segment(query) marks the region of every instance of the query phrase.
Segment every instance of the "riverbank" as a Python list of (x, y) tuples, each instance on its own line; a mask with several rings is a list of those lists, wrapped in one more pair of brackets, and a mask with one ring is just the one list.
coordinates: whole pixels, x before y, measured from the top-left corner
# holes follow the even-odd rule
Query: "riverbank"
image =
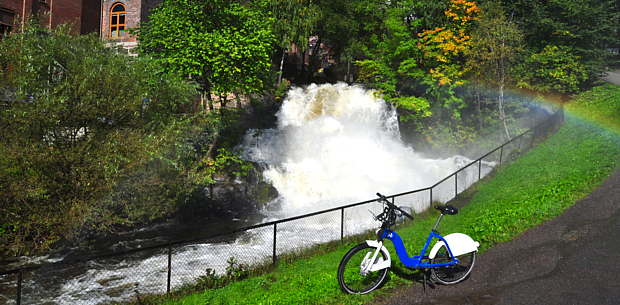
[[(493, 179), (485, 180), (471, 189), (474, 197), (457, 216), (442, 223), (439, 229), (441, 233), (463, 232), (482, 242), (481, 250), (489, 249), (496, 243), (513, 239), (521, 233), (559, 215), (576, 201), (592, 191), (617, 169), (620, 156), (619, 136), (607, 127), (600, 127), (583, 118), (588, 118), (620, 125), (620, 121), (614, 111), (620, 101), (606, 108), (601, 107), (607, 96), (620, 96), (620, 92), (615, 91), (608, 87), (600, 87), (595, 91), (582, 94), (580, 102), (572, 102), (565, 126), (557, 134), (508, 168), (502, 168)], [(355, 242), (338, 248), (333, 252), (289, 263), (280, 263), (272, 273), (249, 278), (220, 289), (202, 291), (189, 297), (161, 303), (168, 304), (227, 304), (233, 301), (240, 304), (277, 303), (365, 303), (417, 282), (421, 279), (417, 272), (412, 273), (396, 262), (384, 287), (368, 295), (354, 296), (343, 294), (338, 287), (335, 270), (344, 254)], [(407, 241), (416, 241), (407, 248), (410, 253), (418, 249), (435, 220), (434, 212), (429, 212), (427, 217), (418, 217), (411, 227), (399, 230), (399, 234)]]

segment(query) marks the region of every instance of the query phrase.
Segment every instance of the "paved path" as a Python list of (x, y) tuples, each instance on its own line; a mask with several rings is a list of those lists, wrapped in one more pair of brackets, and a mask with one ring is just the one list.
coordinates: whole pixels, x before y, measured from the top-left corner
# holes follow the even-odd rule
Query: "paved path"
[(522, 234), (513, 241), (500, 244), (478, 256), (472, 274), (465, 282), (452, 286), (437, 285), (424, 296), (422, 285), (413, 285), (391, 295), (389, 299), (376, 300), (376, 304), (405, 304), (424, 303), (447, 304), (620, 304), (620, 170), (610, 177), (592, 193), (585, 197), (556, 218)]
[(620, 85), (620, 70), (613, 72), (606, 72), (606, 75), (602, 76), (601, 79), (605, 81), (610, 82), (615, 84)]

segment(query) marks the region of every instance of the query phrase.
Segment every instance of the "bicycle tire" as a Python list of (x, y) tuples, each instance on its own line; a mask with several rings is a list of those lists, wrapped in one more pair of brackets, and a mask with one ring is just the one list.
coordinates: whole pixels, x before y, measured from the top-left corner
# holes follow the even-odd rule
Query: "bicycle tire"
[[(366, 243), (361, 243), (354, 247), (346, 253), (339, 266), (337, 276), (339, 285), (343, 291), (352, 294), (366, 294), (376, 289), (385, 281), (389, 268), (382, 269), (374, 272), (370, 272), (365, 276), (361, 275), (360, 270), (362, 262), (368, 252), (373, 253), (378, 248), (367, 245)], [(381, 250), (380, 255), (384, 260), (387, 259), (386, 255)]]
[[(436, 283), (440, 283), (444, 285), (451, 285), (459, 283), (467, 278), (470, 274), (475, 263), (476, 251), (457, 256), (459, 263), (458, 265), (436, 268), (431, 268), (431, 280)], [(437, 263), (443, 263), (452, 261), (445, 245), (442, 245), (435, 257), (431, 261), (432, 264)]]

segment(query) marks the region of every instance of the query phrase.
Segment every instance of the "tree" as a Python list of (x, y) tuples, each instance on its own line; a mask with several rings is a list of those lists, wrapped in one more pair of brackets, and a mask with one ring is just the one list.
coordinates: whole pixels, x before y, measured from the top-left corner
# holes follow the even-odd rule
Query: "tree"
[(406, 121), (412, 119), (416, 120), (431, 115), (429, 101), (421, 96), (402, 94), (401, 87), (405, 79), (415, 79), (421, 77), (424, 73), (417, 67), (422, 55), (417, 45), (419, 25), (422, 19), (416, 17), (414, 13), (419, 11), (413, 1), (395, 1), (388, 4), (383, 4), (367, 5), (362, 7), (371, 18), (363, 18), (367, 20), (374, 21), (375, 27), (365, 27), (365, 38), (360, 47), (364, 52), (366, 59), (356, 62), (360, 67), (358, 82), (365, 82), (373, 85), (386, 101), (393, 103), (399, 110), (401, 120)]
[[(257, 5), (265, 11), (265, 15), (270, 16), (273, 20), (271, 27), (275, 37), (275, 42), (279, 48), (281, 53), (279, 60), (279, 72), (282, 72), (283, 60), (284, 62), (285, 49), (291, 49), (292, 45), (298, 46), (304, 53), (308, 44), (308, 37), (311, 35), (313, 27), (316, 26), (316, 21), (319, 16), (319, 10), (316, 5), (316, 0), (314, 4), (311, 0), (306, 0), (302, 1), (296, 0), (264, 0)], [(280, 84), (282, 77), (282, 73), (279, 74), (277, 83)]]
[(424, 57), (430, 72), (429, 76), (438, 81), (439, 85), (450, 84), (455, 83), (460, 86), (463, 82), (464, 72), (468, 72), (463, 60), (465, 52), (471, 46), (471, 38), (470, 34), (474, 24), (478, 17), (479, 10), (475, 2), (469, 2), (465, 0), (453, 0), (450, 9), (444, 12), (448, 19), (446, 26), (423, 31), (420, 35), (421, 38), (418, 46), (424, 53)]
[[(119, 50), (106, 47), (97, 35), (77, 36), (68, 25), (60, 25), (54, 30), (41, 28), (37, 20), (27, 19), (24, 27), (16, 27), (13, 33), (0, 41), (0, 127), (4, 131), (0, 136), (0, 252), (11, 251), (11, 255), (22, 255), (31, 251), (47, 250), (56, 242), (79, 231), (90, 215), (103, 215), (109, 212), (126, 224), (155, 218), (167, 212), (177, 203), (177, 196), (183, 196), (184, 183), (179, 183), (183, 175), (162, 155), (158, 153), (173, 142), (167, 134), (178, 134), (181, 120), (176, 116), (197, 90), (195, 85), (171, 76), (163, 76), (147, 59), (131, 58)], [(127, 200), (127, 204), (99, 205), (98, 200), (114, 189), (119, 188), (124, 180), (146, 164), (161, 161), (160, 167), (153, 167), (157, 175), (142, 175), (135, 182), (143, 187), (152, 199), (148, 204)], [(170, 157), (178, 168), (183, 168), (183, 152)], [(104, 226), (111, 225), (100, 218), (98, 222), (91, 224), (86, 230), (92, 230), (95, 224)], [(140, 215), (131, 216), (132, 211), (140, 211)]]
[(478, 70), (481, 74), (490, 73), (495, 76), (493, 78), (485, 77), (489, 83), (497, 86), (499, 94), (498, 99), (498, 104), (499, 116), (503, 123), (504, 130), (509, 140), (511, 138), (506, 123), (506, 115), (504, 109), (504, 93), (506, 85), (508, 81), (509, 71), (517, 58), (521, 49), (522, 35), (513, 19), (508, 17), (499, 1), (488, 1), (482, 7), (482, 16), (478, 19), (476, 28), (473, 33), (472, 43), (471, 47), (468, 51), (469, 61), (471, 67)]
[[(440, 16), (429, 16), (426, 7), (442, 8), (445, 3), (439, 2), (431, 4), (426, 1), (418, 2), (408, 1), (392, 2), (385, 8), (383, 30), (373, 33), (363, 47), (367, 59), (360, 61), (360, 80), (372, 83), (386, 98), (402, 110), (401, 120), (418, 119), (431, 116), (431, 104), (439, 104), (443, 107), (452, 109), (453, 117), (458, 120), (463, 103), (455, 93), (455, 89), (463, 85), (465, 76), (464, 53), (470, 42), (470, 32), (478, 11), (475, 3), (463, 0), (451, 0), (446, 10), (441, 12)], [(422, 29), (423, 25), (443, 25), (432, 29)]]
[(523, 65), (519, 67), (520, 80), (517, 84), (518, 87), (536, 90), (543, 92), (566, 93), (574, 93), (578, 91), (579, 85), (586, 81), (588, 77), (586, 69), (580, 62), (580, 57), (576, 55), (572, 52), (572, 48), (563, 46), (559, 47), (555, 46), (548, 46), (541, 52), (527, 57)]
[(151, 58), (160, 67), (160, 71), (179, 73), (199, 83), (208, 100), (211, 92), (216, 93), (225, 106), (225, 95), (239, 89), (243, 93), (260, 92), (268, 75), (271, 51), (275, 41), (274, 33), (271, 28), (274, 17), (267, 16), (261, 9), (247, 8), (235, 1), (217, 0), (165, 0), (162, 5), (154, 10), (148, 22), (141, 24), (137, 30), (139, 43), (138, 48), (140, 55)]
[(581, 87), (586, 86), (597, 79), (599, 73), (603, 71), (611, 54), (606, 51), (609, 46), (618, 44), (620, 38), (617, 34), (620, 15), (618, 11), (618, 0), (505, 0), (505, 6), (524, 34), (524, 43), (528, 54), (541, 54), (548, 46), (569, 47), (572, 54), (578, 56), (578, 60), (587, 73), (587, 80), (579, 85)]

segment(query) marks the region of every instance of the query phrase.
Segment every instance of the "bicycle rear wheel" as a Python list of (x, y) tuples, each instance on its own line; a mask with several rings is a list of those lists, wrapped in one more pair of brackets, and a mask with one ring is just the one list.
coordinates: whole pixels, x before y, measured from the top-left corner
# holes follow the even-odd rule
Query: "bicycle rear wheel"
[[(382, 269), (377, 271), (371, 272), (365, 275), (362, 275), (361, 268), (367, 253), (370, 253), (370, 258), (377, 248), (376, 247), (372, 247), (365, 243), (363, 243), (354, 247), (345, 255), (340, 264), (338, 270), (338, 281), (340, 286), (343, 291), (352, 294), (367, 294), (381, 285), (385, 279), (389, 268)], [(386, 255), (381, 251), (377, 258), (387, 259)]]
[[(459, 283), (468, 277), (475, 263), (476, 252), (474, 251), (455, 257), (459, 260), (459, 264), (452, 266), (436, 268), (431, 268), (431, 280), (446, 285), (451, 285)], [(431, 263), (444, 263), (453, 261), (445, 245), (443, 245), (436, 254), (435, 258), (431, 260)]]

